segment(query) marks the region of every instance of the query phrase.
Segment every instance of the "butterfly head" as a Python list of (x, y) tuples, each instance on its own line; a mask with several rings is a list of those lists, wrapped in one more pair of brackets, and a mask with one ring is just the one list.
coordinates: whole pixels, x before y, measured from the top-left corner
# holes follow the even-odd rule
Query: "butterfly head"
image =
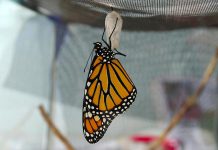
[(96, 52), (99, 48), (100, 50), (102, 46), (102, 43), (100, 42), (96, 42), (92, 44), (94, 44), (94, 49)]

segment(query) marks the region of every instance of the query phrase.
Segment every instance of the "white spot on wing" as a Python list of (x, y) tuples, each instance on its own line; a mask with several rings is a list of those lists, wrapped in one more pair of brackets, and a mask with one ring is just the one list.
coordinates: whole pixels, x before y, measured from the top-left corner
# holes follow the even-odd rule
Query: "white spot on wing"
[(87, 82), (87, 86), (89, 87), (91, 83), (92, 82)]
[(92, 115), (89, 111), (88, 114), (89, 118), (93, 117), (92, 116)]
[(86, 136), (89, 137), (89, 133), (87, 132), (86, 131)]

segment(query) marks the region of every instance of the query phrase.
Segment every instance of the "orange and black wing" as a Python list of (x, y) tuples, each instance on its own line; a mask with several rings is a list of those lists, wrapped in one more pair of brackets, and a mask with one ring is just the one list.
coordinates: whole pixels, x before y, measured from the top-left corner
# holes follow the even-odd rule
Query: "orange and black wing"
[(95, 57), (91, 65), (88, 77), (86, 84), (85, 91), (83, 106), (83, 130), (86, 140), (91, 143), (96, 143), (102, 138), (113, 119), (119, 114), (123, 113), (127, 109), (128, 109), (135, 99), (137, 92), (136, 88), (128, 75), (122, 66), (118, 59), (112, 58), (109, 64), (104, 62), (102, 56), (95, 56)]

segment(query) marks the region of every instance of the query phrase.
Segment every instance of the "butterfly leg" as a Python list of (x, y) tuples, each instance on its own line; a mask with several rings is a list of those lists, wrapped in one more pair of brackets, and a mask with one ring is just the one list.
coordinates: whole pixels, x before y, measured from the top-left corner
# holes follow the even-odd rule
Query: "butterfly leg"
[(115, 54), (121, 55), (126, 57), (126, 55), (120, 52), (116, 49), (113, 49), (117, 52)]

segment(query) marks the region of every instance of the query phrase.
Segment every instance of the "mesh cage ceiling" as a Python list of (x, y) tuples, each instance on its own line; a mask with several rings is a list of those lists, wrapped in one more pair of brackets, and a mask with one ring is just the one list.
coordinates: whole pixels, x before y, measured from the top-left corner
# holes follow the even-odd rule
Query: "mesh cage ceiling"
[(52, 15), (59, 16), (66, 22), (86, 24), (91, 26), (103, 28), (106, 14), (111, 11), (111, 7), (122, 15), (124, 21), (123, 30), (138, 30), (142, 31), (153, 30), (168, 30), (185, 28), (202, 27), (217, 27), (218, 23), (218, 0), (45, 0), (21, 0), (23, 5), (47, 15)]
[(123, 16), (138, 17), (145, 17), (165, 15), (170, 16), (201, 16), (218, 14), (218, 1), (216, 0), (100, 0), (102, 1), (96, 0), (81, 0), (79, 1), (73, 1), (71, 2), (79, 4), (85, 6), (86, 6), (97, 11), (103, 12), (107, 12), (111, 7), (120, 12)]

